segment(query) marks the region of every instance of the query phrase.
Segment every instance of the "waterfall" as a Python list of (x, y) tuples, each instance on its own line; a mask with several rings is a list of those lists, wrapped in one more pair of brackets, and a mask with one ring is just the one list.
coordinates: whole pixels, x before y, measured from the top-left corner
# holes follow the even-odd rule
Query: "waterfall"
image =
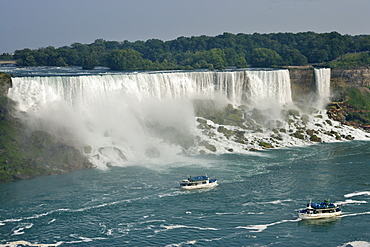
[(278, 104), (278, 105), (283, 106), (292, 103), (291, 90), (290, 79), (288, 70), (273, 70), (268, 72), (264, 71), (249, 71), (247, 72), (252, 82), (249, 85), (250, 102), (257, 106), (264, 106), (267, 102), (270, 106)]
[(324, 108), (329, 101), (330, 103), (330, 84), (331, 72), (330, 68), (322, 68), (320, 69), (314, 69), (315, 78), (317, 93), (317, 104), (319, 108), (320, 109)]
[(13, 88), (9, 91), (9, 96), (18, 102), (20, 111), (27, 111), (33, 108), (36, 110), (56, 101), (63, 101), (70, 106), (76, 106), (84, 102), (90, 103), (103, 102), (108, 100), (113, 96), (120, 95), (126, 97), (133, 97), (140, 101), (146, 98), (154, 98), (160, 100), (171, 99), (175, 100), (186, 99), (197, 97), (213, 99), (216, 95), (221, 94), (227, 98), (230, 102), (236, 104), (253, 103), (257, 105), (261, 104), (265, 101), (272, 101), (281, 105), (292, 102), (289, 75), (288, 70), (277, 70), (275, 71), (244, 71), (222, 72), (188, 72), (166, 73), (139, 73), (112, 75), (66, 76), (36, 77), (21, 77), (13, 78)]
[(245, 105), (250, 108), (269, 109), (281, 108), (292, 103), (289, 74), (288, 70), (242, 70), (240, 71), (205, 72), (173, 72), (139, 73), (74, 76), (18, 77), (12, 79), (13, 86), (10, 90), (8, 96), (18, 103), (19, 115), (32, 129), (39, 129), (47, 131), (67, 141), (84, 151), (87, 157), (98, 166), (113, 165), (121, 164), (129, 161), (138, 162), (143, 159), (157, 157), (170, 157), (184, 151), (184, 146), (188, 147), (194, 145), (197, 136), (203, 135), (198, 129), (192, 100), (196, 99), (211, 100), (225, 104), (229, 103), (235, 106)]

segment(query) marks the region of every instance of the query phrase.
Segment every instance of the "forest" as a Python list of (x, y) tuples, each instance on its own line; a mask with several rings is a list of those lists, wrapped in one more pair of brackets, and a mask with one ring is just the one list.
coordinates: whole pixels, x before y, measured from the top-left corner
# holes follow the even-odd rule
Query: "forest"
[(0, 60), (14, 59), (19, 66), (80, 66), (84, 69), (92, 69), (98, 66), (107, 67), (114, 70), (134, 71), (139, 70), (188, 70), (201, 69), (216, 70), (228, 68), (299, 66), (312, 65), (346, 68), (364, 66), (368, 66), (370, 62), (370, 35), (343, 35), (336, 32), (325, 33), (301, 32), (302, 33), (241, 34), (224, 33), (213, 37), (204, 35), (200, 36), (182, 37), (168, 41), (164, 41), (157, 39), (150, 39), (146, 41), (107, 41), (100, 38), (89, 44), (74, 43), (70, 45), (57, 48), (50, 46), (32, 50), (27, 48), (15, 51), (13, 55), (7, 54), (0, 55)]

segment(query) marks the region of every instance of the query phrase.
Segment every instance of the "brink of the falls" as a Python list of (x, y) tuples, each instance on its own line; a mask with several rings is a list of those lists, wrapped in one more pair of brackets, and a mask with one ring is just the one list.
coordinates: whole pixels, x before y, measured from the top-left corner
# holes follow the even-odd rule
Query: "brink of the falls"
[(16, 77), (12, 79), (13, 86), (7, 95), (17, 103), (16, 116), (20, 118), (33, 130), (45, 130), (79, 149), (98, 167), (105, 167), (111, 165), (125, 165), (150, 159), (171, 159), (179, 155), (190, 155), (206, 153), (245, 152), (275, 147), (288, 147), (351, 139), (364, 139), (368, 138), (364, 132), (328, 119), (324, 109), (330, 98), (330, 69), (315, 69), (316, 86), (317, 90), (315, 102), (309, 101), (311, 107), (299, 108), (293, 101), (289, 74), (289, 70), (250, 70), (203, 72), (165, 72), (70, 76)]

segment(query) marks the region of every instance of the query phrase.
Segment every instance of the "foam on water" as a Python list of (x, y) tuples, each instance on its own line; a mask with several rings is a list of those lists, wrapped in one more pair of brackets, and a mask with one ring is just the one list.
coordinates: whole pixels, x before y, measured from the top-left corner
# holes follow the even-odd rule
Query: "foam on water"
[(54, 247), (62, 245), (65, 242), (61, 241), (54, 244), (48, 244), (32, 243), (27, 241), (23, 241), (21, 240), (19, 241), (8, 242), (4, 245), (0, 245), (0, 246), (7, 247), (12, 247), (27, 246), (44, 247)]
[[(0, 188), (3, 193), (0, 225), (3, 236), (2, 244), (23, 240), (30, 244), (52, 244), (84, 246), (122, 245), (129, 246), (185, 246), (193, 244), (203, 246), (250, 246), (273, 245), (285, 246), (295, 242), (307, 246), (317, 244), (316, 236), (321, 235), (320, 244), (339, 246), (360, 239), (366, 242), (368, 234), (367, 225), (370, 214), (367, 206), (369, 197), (366, 189), (368, 168), (367, 162), (369, 146), (368, 142), (352, 142), (331, 144), (290, 149), (272, 150), (256, 156), (241, 154), (205, 155), (189, 158), (170, 165), (168, 169), (157, 169), (142, 166), (126, 167), (113, 167), (107, 170), (93, 169), (51, 177), (40, 177), (36, 179), (20, 181), (16, 183), (3, 183)], [(297, 219), (297, 208), (305, 205), (310, 198), (333, 198), (339, 205), (343, 200), (343, 215), (336, 220), (309, 222)], [(220, 184), (216, 189), (199, 192), (181, 191), (176, 183), (191, 173), (202, 175), (203, 171), (220, 180)], [(254, 171), (261, 169), (261, 174)]]
[(350, 193), (343, 196), (345, 197), (352, 197), (357, 196), (366, 195), (370, 196), (370, 191), (360, 191), (362, 192), (358, 192)]
[(364, 241), (351, 241), (353, 242), (349, 242), (344, 244), (338, 247), (370, 247), (370, 242)]
[(244, 226), (239, 226), (235, 227), (238, 229), (241, 228), (250, 230), (250, 232), (261, 232), (265, 230), (269, 227), (289, 222), (297, 222), (301, 220), (302, 219), (296, 219), (292, 220), (283, 220), (267, 224), (256, 225)]
[(366, 201), (361, 201), (349, 199), (344, 200), (346, 201), (339, 201), (334, 203), (340, 205), (353, 204), (358, 204), (369, 203)]

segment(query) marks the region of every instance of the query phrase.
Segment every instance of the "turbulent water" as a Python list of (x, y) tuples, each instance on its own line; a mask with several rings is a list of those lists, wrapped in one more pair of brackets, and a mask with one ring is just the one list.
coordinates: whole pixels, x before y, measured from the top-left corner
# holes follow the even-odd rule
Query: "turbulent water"
[[(144, 163), (126, 167), (114, 167), (104, 170), (97, 169), (0, 184), (0, 245), (13, 246), (21, 242), (34, 246), (93, 246), (319, 246), (370, 246), (370, 191), (369, 142), (353, 141), (260, 152), (256, 155), (238, 154), (205, 155), (179, 159), (172, 162)], [(336, 219), (326, 220), (302, 221), (297, 218), (297, 210), (305, 206), (310, 200), (318, 201), (330, 198), (331, 202), (342, 204), (343, 216)], [(179, 189), (178, 182), (190, 175), (204, 175), (219, 179), (219, 186), (210, 190), (184, 191)]]
[[(0, 245), (11, 246), (24, 245), (71, 246), (309, 246), (322, 244), (332, 246), (369, 246), (370, 200), (369, 137), (367, 133), (328, 119), (323, 106), (330, 100), (330, 69), (315, 69), (317, 97), (304, 107), (293, 103), (289, 70), (246, 70), (232, 71), (112, 73), (103, 69), (90, 72), (73, 69), (40, 68), (36, 69), (19, 68), (12, 71), (16, 76), (8, 96), (18, 103), (16, 115), (31, 128), (47, 131), (80, 149), (99, 169), (0, 184)], [(310, 200), (329, 199), (343, 205), (344, 216), (334, 220), (309, 222), (297, 219), (296, 211)], [(189, 175), (205, 175), (219, 179), (219, 186), (211, 190), (181, 191), (177, 183)], [(206, 111), (197, 117), (196, 102), (210, 106), (208, 110), (223, 109), (229, 105), (231, 121), (241, 112), (244, 123), (221, 123)], [(280, 148), (256, 152), (251, 150), (263, 149), (261, 142)], [(313, 132), (322, 143), (313, 142), (308, 134)]]

